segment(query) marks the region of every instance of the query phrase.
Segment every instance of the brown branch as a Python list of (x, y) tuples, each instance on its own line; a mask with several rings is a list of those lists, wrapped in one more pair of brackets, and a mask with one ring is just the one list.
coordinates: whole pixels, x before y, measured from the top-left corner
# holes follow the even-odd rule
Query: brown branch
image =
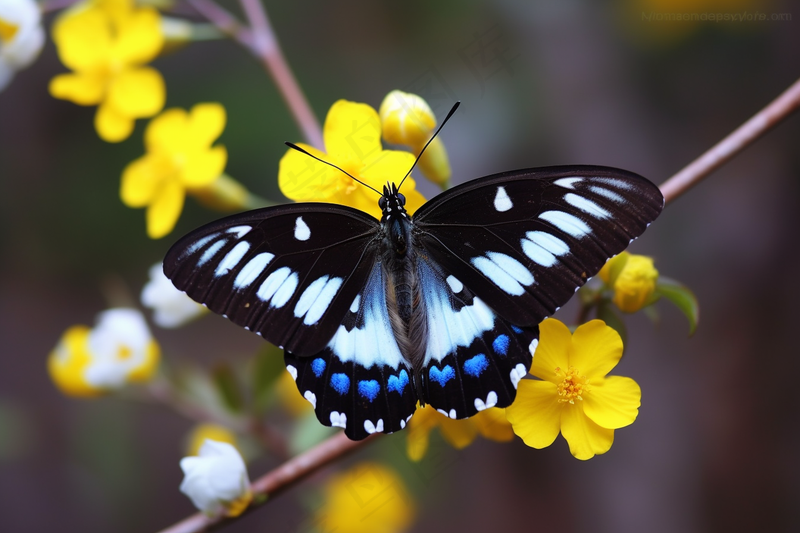
[(211, 0), (187, 0), (196, 10), (224, 33), (229, 35), (245, 47), (260, 60), (274, 81), (307, 143), (319, 149), (325, 149), (320, 125), (284, 56), (263, 6), (260, 0), (240, 0), (250, 25), (249, 28), (240, 23), (234, 16)]
[[(359, 448), (368, 442), (375, 440), (375, 435), (361, 441), (352, 441), (343, 433), (339, 433), (300, 455), (296, 456), (252, 483), (251, 487), (254, 502), (262, 502), (277, 495), (316, 471), (342, 456)], [(192, 533), (211, 530), (235, 520), (239, 517), (210, 517), (202, 513), (197, 513), (161, 531), (160, 533)], [(252, 504), (245, 510), (245, 514), (251, 512), (258, 504)]]
[(800, 80), (798, 80), (772, 102), (725, 138), (666, 181), (660, 187), (667, 202), (671, 202), (684, 193), (690, 188), (736, 155), (800, 107)]

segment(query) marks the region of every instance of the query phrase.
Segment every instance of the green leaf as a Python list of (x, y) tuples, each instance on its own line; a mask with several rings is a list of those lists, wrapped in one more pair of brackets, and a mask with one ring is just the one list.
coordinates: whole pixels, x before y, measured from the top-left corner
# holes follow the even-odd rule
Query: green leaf
[(253, 391), (254, 406), (257, 412), (263, 412), (269, 404), (275, 383), (285, 369), (283, 351), (277, 347), (269, 343), (265, 343), (264, 347), (256, 354), (252, 361)]
[(609, 301), (605, 300), (597, 307), (597, 318), (604, 321), (609, 326), (618, 332), (623, 342), (623, 346), (627, 346), (627, 329), (624, 322), (612, 309)]
[(237, 379), (231, 367), (225, 363), (219, 363), (212, 371), (211, 376), (218, 392), (225, 406), (232, 412), (242, 412), (244, 405), (243, 396)]
[(689, 336), (693, 335), (696, 329), (699, 319), (699, 305), (696, 297), (690, 289), (679, 282), (666, 277), (660, 276), (657, 283), (655, 293), (675, 304), (682, 313), (686, 316), (689, 321)]

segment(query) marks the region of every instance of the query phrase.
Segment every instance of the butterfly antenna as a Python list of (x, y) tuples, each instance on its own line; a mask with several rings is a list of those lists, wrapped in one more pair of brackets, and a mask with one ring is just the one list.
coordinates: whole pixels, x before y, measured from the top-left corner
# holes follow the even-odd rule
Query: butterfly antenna
[(397, 188), (399, 190), (406, 178), (409, 176), (413, 169), (419, 161), (425, 150), (433, 140), (438, 134), (447, 122), (453, 115), (460, 105), (460, 101), (457, 101), (453, 106), (432, 137), (428, 141), (420, 152), (415, 161), (407, 173), (401, 181)]
[(332, 167), (340, 171), (350, 177), (357, 182), (372, 190), (382, 196), (382, 193), (373, 187), (365, 183), (352, 175), (343, 169), (336, 165), (318, 157), (312, 154), (300, 147), (288, 141), (284, 143), (284, 144), (291, 148), (312, 158), (316, 160)]

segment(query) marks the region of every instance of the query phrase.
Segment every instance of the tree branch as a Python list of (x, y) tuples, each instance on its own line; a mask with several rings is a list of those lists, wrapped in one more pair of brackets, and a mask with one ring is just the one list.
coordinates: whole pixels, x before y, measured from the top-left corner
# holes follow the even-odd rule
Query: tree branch
[(732, 158), (800, 107), (800, 80), (798, 80), (772, 102), (725, 138), (666, 181), (660, 187), (667, 203), (674, 200), (712, 172)]
[[(342, 432), (324, 441), (315, 447), (291, 459), (255, 481), (251, 485), (254, 502), (262, 502), (277, 495), (316, 471), (337, 459), (359, 448), (367, 443), (375, 440), (376, 436), (372, 436), (360, 441), (352, 441)], [(161, 531), (160, 533), (193, 533), (212, 530), (238, 519), (238, 517), (210, 517), (202, 513), (197, 513)], [(247, 509), (244, 514), (251, 512), (258, 505), (251, 504)]]

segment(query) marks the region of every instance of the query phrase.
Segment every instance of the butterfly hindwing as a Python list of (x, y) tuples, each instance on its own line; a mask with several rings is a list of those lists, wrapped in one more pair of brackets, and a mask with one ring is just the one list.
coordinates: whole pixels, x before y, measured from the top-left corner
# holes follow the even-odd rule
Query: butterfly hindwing
[(171, 248), (164, 262), (164, 271), (177, 288), (215, 312), (226, 316), (235, 323), (260, 334), (267, 340), (300, 355), (312, 354), (321, 350), (333, 336), (354, 298), (361, 291), (376, 260), (376, 246), (368, 246), (379, 230), (378, 222), (364, 213), (351, 208), (329, 204), (297, 204), (257, 210), (225, 218), (205, 226), (185, 236)]
[(413, 217), (420, 246), (447, 271), (458, 273), (460, 279), (510, 323), (533, 326), (565, 304), (577, 289), (596, 273), (608, 259), (624, 250), (632, 240), (640, 235), (662, 210), (664, 199), (657, 187), (639, 175), (616, 169), (574, 166), (507, 172), (471, 181), (443, 193), (422, 206)]
[(517, 384), (530, 368), (532, 357), (538, 343), (538, 326), (521, 328), (510, 324), (499, 316), (455, 276), (444, 274), (434, 263), (424, 260), (419, 263), (420, 282), (428, 323), (428, 339), (422, 375), (422, 389), (425, 401), (450, 418), (467, 418), (489, 407), (506, 407), (512, 403), (516, 395)]
[(326, 347), (311, 357), (297, 357), (287, 350), (285, 356), (286, 367), (294, 377), (300, 393), (314, 405), (317, 417), (324, 425), (342, 427), (350, 439), (359, 440), (375, 432), (391, 433), (403, 429), (416, 408), (417, 399), (412, 380), (412, 369), (400, 352), (392, 328), (386, 304), (385, 277), (380, 262), (374, 267), (362, 293), (358, 294), (352, 302), (341, 324)]

